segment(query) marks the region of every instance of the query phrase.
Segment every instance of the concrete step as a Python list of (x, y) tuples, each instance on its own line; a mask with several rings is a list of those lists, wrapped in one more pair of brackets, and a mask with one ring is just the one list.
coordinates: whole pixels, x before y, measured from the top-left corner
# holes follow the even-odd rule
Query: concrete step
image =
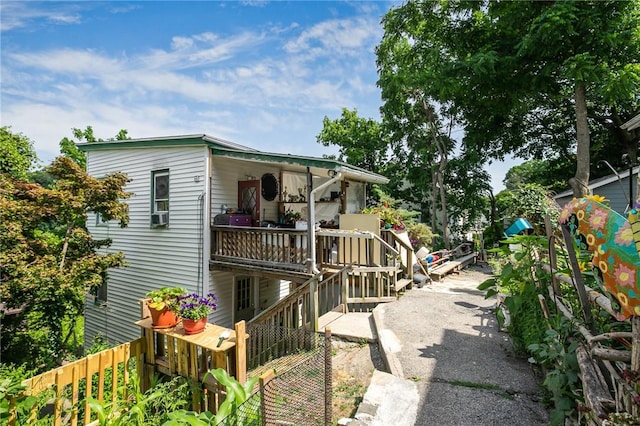
[(354, 417), (357, 423), (348, 423), (355, 425), (380, 425), (413, 426), (416, 420), (419, 395), (416, 383), (410, 380), (398, 377), (378, 370), (374, 370), (369, 387)]
[(373, 324), (372, 314), (367, 312), (351, 312), (346, 314), (339, 312), (329, 312), (319, 317), (319, 327), (322, 332), (328, 327), (330, 328), (332, 335), (349, 341), (358, 342), (366, 341), (370, 343), (376, 342), (378, 337)]

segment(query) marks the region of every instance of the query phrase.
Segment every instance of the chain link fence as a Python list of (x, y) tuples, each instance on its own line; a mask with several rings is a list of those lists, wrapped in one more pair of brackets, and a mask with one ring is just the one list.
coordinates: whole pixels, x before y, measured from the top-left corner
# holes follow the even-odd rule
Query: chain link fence
[(291, 329), (261, 324), (247, 324), (247, 331), (249, 338), (247, 345), (249, 354), (248, 358), (249, 376), (260, 377), (259, 387), (255, 391), (238, 409), (218, 424), (223, 426), (284, 425), (316, 426), (332, 424), (332, 370), (331, 333), (321, 334), (301, 329)]

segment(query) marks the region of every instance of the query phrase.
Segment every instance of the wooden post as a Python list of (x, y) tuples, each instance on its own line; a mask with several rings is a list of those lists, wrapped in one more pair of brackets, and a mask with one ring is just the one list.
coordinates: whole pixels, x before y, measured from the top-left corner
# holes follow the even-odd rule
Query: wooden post
[(325, 421), (325, 425), (332, 424), (332, 391), (333, 393), (332, 384), (332, 346), (331, 331), (330, 327), (326, 327), (325, 330), (325, 388), (324, 392), (325, 394), (325, 409), (324, 413)]
[(349, 295), (348, 288), (349, 284), (348, 279), (348, 274), (346, 268), (341, 271), (340, 277), (342, 297), (343, 313), (348, 313), (349, 311), (347, 300), (348, 300), (348, 293)]
[(110, 358), (112, 374), (111, 398), (111, 402), (115, 402), (118, 397), (118, 376), (117, 359), (115, 349), (115, 347), (108, 352)]
[(310, 281), (309, 285), (310, 297), (310, 303), (309, 310), (310, 314), (311, 330), (314, 332), (318, 332), (319, 328), (318, 291), (318, 277), (313, 277)]
[(246, 346), (246, 324), (244, 320), (235, 324), (236, 342), (235, 351), (236, 375), (236, 379), (242, 384), (244, 384), (246, 380), (246, 355), (247, 351)]
[[(552, 271), (555, 271), (557, 268), (557, 262), (555, 246), (555, 237), (553, 233), (553, 229), (551, 223), (550, 217), (547, 213), (545, 216), (545, 230), (549, 243), (549, 261)], [(558, 281), (555, 275), (555, 273), (551, 273), (551, 282), (554, 293), (554, 297), (560, 295), (560, 289)]]
[[(635, 315), (631, 317), (632, 329), (632, 346), (630, 367), (632, 371), (636, 372), (640, 372), (640, 316), (635, 316)], [(632, 407), (632, 416), (637, 419), (640, 414), (640, 410), (637, 405), (633, 404)]]
[(56, 398), (54, 404), (54, 426), (61, 426), (62, 422), (61, 421), (62, 417), (63, 399), (64, 388), (63, 381), (63, 370), (59, 369), (56, 374), (55, 378), (56, 390)]
[(570, 263), (571, 269), (573, 273), (574, 286), (578, 294), (581, 305), (583, 309), (583, 314), (585, 322), (592, 334), (595, 334), (595, 326), (592, 315), (590, 305), (576, 255), (574, 244), (574, 240), (567, 225), (561, 225), (561, 228), (565, 243)]
[(275, 405), (275, 395), (271, 390), (267, 388), (267, 384), (275, 377), (275, 371), (271, 369), (262, 374), (259, 379), (261, 398), (262, 426), (276, 426)]

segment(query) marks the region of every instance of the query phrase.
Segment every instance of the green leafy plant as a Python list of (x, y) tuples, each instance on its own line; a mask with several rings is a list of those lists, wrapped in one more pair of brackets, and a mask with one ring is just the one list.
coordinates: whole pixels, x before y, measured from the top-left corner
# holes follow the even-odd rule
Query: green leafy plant
[(46, 390), (34, 396), (28, 394), (27, 388), (21, 383), (26, 379), (34, 375), (35, 370), (27, 370), (24, 365), (18, 366), (11, 364), (0, 364), (0, 424), (5, 425), (12, 418), (16, 425), (26, 424), (33, 425), (48, 425), (52, 424), (52, 415), (41, 415), (36, 418), (32, 418), (33, 411), (39, 412), (54, 395), (52, 390)]
[(149, 298), (148, 307), (159, 311), (164, 309), (169, 303), (175, 303), (177, 298), (186, 294), (186, 289), (179, 287), (162, 287), (162, 288), (151, 291), (146, 294), (146, 297)]
[(302, 219), (302, 215), (300, 212), (294, 211), (290, 208), (287, 208), (282, 217), (283, 223), (289, 224), (297, 221)]
[(217, 309), (217, 298), (212, 292), (205, 296), (201, 296), (195, 293), (192, 293), (187, 295), (178, 297), (175, 305), (170, 308), (179, 316), (184, 319), (189, 319), (196, 320), (207, 317), (211, 313)]
[(564, 425), (564, 420), (572, 414), (576, 407), (578, 398), (578, 391), (580, 384), (579, 374), (580, 370), (575, 352), (580, 342), (572, 339), (573, 332), (571, 322), (563, 316), (556, 316), (551, 323), (552, 328), (546, 330), (543, 341), (539, 343), (529, 344), (528, 349), (533, 355), (536, 362), (544, 367), (547, 371), (543, 386), (551, 393), (554, 406), (550, 413), (550, 425)]
[[(538, 343), (542, 341), (546, 329), (544, 317), (539, 305), (538, 295), (546, 293), (546, 284), (550, 280), (548, 275), (536, 267), (538, 254), (544, 247), (547, 239), (537, 236), (518, 236), (504, 241), (502, 247), (490, 250), (497, 253), (503, 258), (508, 260), (502, 267), (500, 275), (484, 282), (477, 288), (486, 291), (486, 298), (495, 296), (499, 293), (506, 294), (503, 303), (510, 315), (510, 322), (505, 325), (512, 339), (514, 350), (518, 353), (525, 354), (529, 344)], [(498, 320), (503, 321), (502, 311), (497, 310)]]
[(0, 379), (0, 420), (4, 422), (8, 420), (12, 415), (12, 410), (17, 418), (28, 418), (31, 408), (35, 405), (36, 401), (35, 397), (25, 395), (24, 392), (27, 388), (17, 379), (12, 377)]
[(433, 233), (430, 227), (423, 223), (407, 222), (407, 229), (412, 247), (417, 250), (422, 247), (431, 245), (433, 240), (437, 235)]
[[(181, 377), (176, 377), (169, 381), (156, 384), (146, 392), (141, 392), (137, 378), (129, 382), (129, 386), (119, 388), (119, 396), (114, 402), (101, 402), (92, 398), (88, 399), (91, 410), (97, 415), (98, 423), (102, 426), (139, 425), (160, 424), (168, 419), (171, 412), (182, 409), (190, 403), (190, 390), (187, 382)], [(127, 398), (123, 398), (125, 389)]]
[(224, 421), (230, 416), (235, 415), (233, 424), (241, 425), (245, 426), (262, 424), (259, 408), (255, 410), (238, 410), (238, 408), (248, 400), (255, 385), (260, 378), (254, 377), (247, 380), (244, 385), (228, 374), (226, 370), (219, 368), (207, 372), (202, 380), (205, 380), (211, 374), (226, 390), (226, 397), (215, 415), (209, 412), (198, 413), (182, 409), (168, 414), (169, 420), (162, 424), (165, 426), (177, 426), (185, 424), (196, 426), (216, 425)]

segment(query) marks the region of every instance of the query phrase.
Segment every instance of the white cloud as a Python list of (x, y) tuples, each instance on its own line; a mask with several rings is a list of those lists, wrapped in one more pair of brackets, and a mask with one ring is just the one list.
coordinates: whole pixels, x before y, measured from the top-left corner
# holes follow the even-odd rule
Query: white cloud
[(290, 54), (303, 53), (312, 58), (320, 56), (329, 56), (337, 54), (355, 54), (362, 53), (362, 48), (369, 48), (372, 41), (378, 40), (381, 34), (379, 25), (373, 18), (355, 18), (353, 19), (337, 19), (319, 23), (308, 29), (303, 31), (299, 37), (285, 44), (284, 49)]
[(71, 24), (77, 24), (82, 21), (81, 16), (78, 12), (74, 10), (76, 6), (69, 6), (64, 4), (57, 4), (50, 8), (39, 8), (33, 7), (29, 2), (9, 1), (4, 1), (0, 3), (0, 31), (3, 32), (18, 28), (24, 28), (34, 24), (35, 21), (43, 19), (51, 23), (68, 25)]
[(181, 50), (186, 49), (192, 47), (194, 42), (192, 38), (186, 37), (175, 36), (172, 40), (171, 47), (172, 49), (177, 50)]
[[(192, 34), (176, 34), (164, 39), (166, 44), (133, 49), (124, 46), (114, 52), (107, 49), (60, 47), (49, 49), (4, 51), (2, 65), (2, 125), (9, 125), (33, 139), (40, 155), (49, 161), (57, 152), (60, 139), (71, 136), (71, 128), (91, 125), (99, 137), (112, 137), (121, 129), (127, 129), (131, 138), (182, 134), (206, 133), (268, 151), (315, 155), (330, 152), (315, 142), (315, 136), (321, 129), (323, 116), (338, 117), (342, 107), (357, 108), (362, 114), (377, 110), (379, 100), (374, 83), (368, 85), (357, 75), (370, 67), (369, 73), (376, 73), (373, 47), (377, 41), (378, 26), (374, 19), (357, 18), (327, 21), (302, 31), (297, 23), (234, 33), (203, 32)], [(293, 42), (290, 36), (295, 32), (299, 33)]]

